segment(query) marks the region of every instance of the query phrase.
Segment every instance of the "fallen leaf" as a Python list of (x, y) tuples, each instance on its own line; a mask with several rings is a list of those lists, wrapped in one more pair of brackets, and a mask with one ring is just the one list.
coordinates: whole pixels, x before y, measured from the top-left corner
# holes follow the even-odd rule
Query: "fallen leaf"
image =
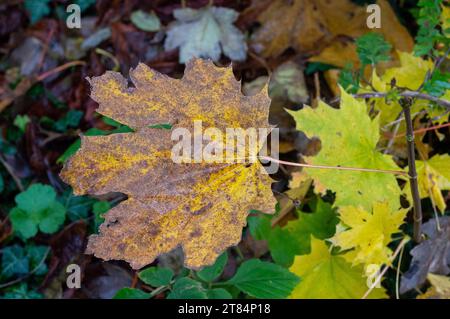
[(176, 9), (173, 13), (177, 21), (173, 22), (169, 27), (166, 40), (164, 45), (166, 51), (180, 48), (179, 59), (180, 63), (186, 63), (192, 58), (196, 57), (209, 58), (214, 61), (218, 61), (222, 52), (232, 60), (239, 61), (245, 60), (247, 48), (243, 35), (240, 30), (233, 25), (238, 16), (237, 12), (228, 8), (209, 6), (198, 10), (189, 8)]
[(427, 198), (431, 197), (435, 206), (443, 213), (445, 211), (446, 205), (445, 200), (442, 194), (442, 190), (450, 190), (450, 157), (447, 153), (443, 155), (434, 155), (431, 159), (424, 161), (416, 161), (416, 167), (418, 178), (420, 198)]
[[(261, 26), (252, 37), (251, 46), (265, 57), (276, 57), (290, 47), (294, 48), (298, 52), (306, 54), (316, 54), (331, 45), (327, 54), (315, 58), (315, 61), (326, 63), (335, 62), (337, 66), (343, 66), (342, 63), (349, 62), (359, 63), (354, 45), (350, 45), (349, 50), (337, 50), (343, 47), (345, 41), (341, 43), (339, 36), (349, 37), (353, 39), (373, 30), (367, 27), (367, 20), (368, 14), (365, 6), (359, 6), (348, 0), (331, 1), (325, 0), (295, 0), (291, 1), (277, 0), (272, 2), (258, 17)], [(385, 38), (399, 50), (411, 51), (413, 47), (413, 41), (406, 28), (400, 24), (388, 1), (380, 0), (376, 3), (381, 7), (381, 29), (375, 29), (375, 31), (382, 33)], [(257, 5), (256, 0), (253, 5)]]
[[(341, 100), (340, 109), (334, 109), (321, 101), (316, 109), (308, 107), (298, 111), (288, 111), (295, 119), (297, 129), (304, 132), (310, 138), (315, 136), (320, 138), (322, 147), (317, 156), (304, 158), (308, 164), (321, 165), (394, 170), (400, 170), (390, 156), (378, 152), (376, 148), (379, 138), (379, 129), (378, 118), (371, 120), (367, 113), (366, 103), (357, 100), (341, 89)], [(336, 192), (335, 206), (360, 206), (366, 210), (371, 212), (373, 203), (386, 200), (392, 209), (397, 209), (400, 205), (399, 200), (401, 191), (394, 176), (390, 174), (372, 172), (344, 171), (329, 169), (303, 168), (305, 172), (314, 179), (314, 183)]]
[(390, 265), (391, 263), (392, 252), (388, 245), (391, 241), (391, 236), (395, 233), (400, 232), (399, 228), (403, 223), (407, 210), (392, 211), (387, 203), (373, 203), (373, 212), (368, 212), (361, 208), (351, 206), (341, 207), (339, 213), (341, 223), (350, 228), (337, 233), (333, 238), (333, 242), (344, 250), (355, 249), (350, 252), (353, 256), (352, 260), (354, 264), (363, 264), (368, 265), (372, 264), (381, 265), (385, 264)]
[[(290, 268), (291, 272), (297, 275), (301, 278), (300, 282), (292, 292), (290, 296), (291, 299), (360, 299), (369, 288), (364, 277), (364, 271), (362, 266), (357, 266), (353, 267), (340, 255), (332, 255), (325, 242), (311, 237), (311, 254), (296, 257), (294, 263)], [(383, 288), (376, 288), (367, 296), (372, 299), (387, 298)]]
[(141, 64), (131, 72), (131, 77), (136, 88), (128, 88), (125, 79), (118, 73), (108, 72), (103, 76), (91, 79), (93, 99), (100, 103), (98, 112), (136, 129), (136, 133), (116, 134), (105, 136), (83, 136), (80, 150), (68, 161), (61, 174), (62, 178), (74, 188), (74, 194), (104, 194), (110, 192), (120, 192), (128, 195), (128, 199), (106, 213), (99, 235), (90, 236), (87, 252), (104, 259), (122, 259), (127, 261), (135, 268), (140, 268), (150, 263), (160, 254), (171, 251), (179, 245), (183, 247), (186, 267), (196, 269), (209, 265), (228, 247), (238, 243), (250, 208), (271, 212), (275, 203), (270, 187), (271, 180), (259, 162), (247, 165), (243, 163), (174, 163), (171, 158), (171, 150), (174, 144), (169, 130), (147, 128), (151, 124), (173, 122), (178, 127), (191, 128), (193, 120), (203, 120), (204, 126), (220, 128), (260, 128), (269, 127), (267, 121), (269, 101), (266, 91), (250, 97), (242, 96), (239, 83), (235, 80), (231, 68), (217, 68), (210, 62), (197, 59), (188, 64), (183, 79), (176, 80), (153, 71)]
[(429, 221), (422, 226), (422, 232), (428, 236), (428, 239), (423, 241), (419, 245), (412, 249), (410, 253), (413, 258), (408, 271), (402, 275), (400, 288), (400, 292), (403, 293), (421, 285), (425, 282), (428, 273), (443, 275), (450, 274), (450, 217), (442, 217), (438, 219), (441, 231), (437, 230), (436, 218)]
[(427, 277), (428, 281), (430, 282), (431, 286), (425, 293), (418, 296), (417, 299), (450, 299), (450, 278), (448, 277), (437, 275), (430, 273)]

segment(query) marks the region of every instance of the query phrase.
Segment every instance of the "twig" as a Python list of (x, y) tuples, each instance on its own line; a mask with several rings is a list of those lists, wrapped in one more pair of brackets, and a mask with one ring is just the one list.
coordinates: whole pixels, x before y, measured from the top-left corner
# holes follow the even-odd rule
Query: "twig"
[(401, 99), (400, 104), (403, 108), (405, 117), (407, 133), (406, 137), (408, 152), (408, 171), (410, 183), (411, 192), (413, 199), (413, 209), (414, 213), (413, 217), (414, 223), (414, 234), (413, 238), (417, 243), (421, 241), (421, 234), (422, 212), (421, 203), (418, 185), (418, 181), (416, 168), (415, 163), (415, 153), (414, 136), (413, 123), (412, 123), (410, 107), (412, 104), (412, 99)]
[(4, 160), (2, 156), (0, 156), (0, 163), (2, 163), (2, 164), (11, 176), (13, 179), (19, 190), (22, 192), (24, 191), (24, 188), (20, 178), (17, 177), (12, 167)]

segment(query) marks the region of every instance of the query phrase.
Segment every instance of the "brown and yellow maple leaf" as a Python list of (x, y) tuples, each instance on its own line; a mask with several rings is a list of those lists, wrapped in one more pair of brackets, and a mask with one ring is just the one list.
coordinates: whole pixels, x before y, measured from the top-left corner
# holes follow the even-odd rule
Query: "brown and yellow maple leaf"
[(350, 0), (294, 0), (290, 1), (282, 0), (254, 0), (249, 10), (256, 10), (261, 7), (257, 21), (261, 23), (261, 27), (253, 34), (251, 44), (254, 50), (265, 57), (277, 57), (287, 49), (292, 48), (301, 54), (314, 55), (311, 61), (326, 63), (342, 67), (348, 62), (352, 62), (356, 66), (359, 62), (356, 52), (356, 45), (350, 40), (372, 31), (379, 32), (397, 49), (403, 51), (411, 51), (414, 43), (406, 28), (401, 25), (387, 0), (380, 0), (376, 2), (381, 8), (381, 29), (368, 29), (367, 20), (370, 14), (366, 12), (366, 6), (357, 5)]
[(193, 120), (202, 120), (205, 127), (226, 128), (268, 128), (268, 114), (270, 101), (265, 91), (252, 96), (242, 96), (239, 82), (235, 80), (231, 68), (218, 68), (211, 62), (198, 59), (188, 64), (183, 79), (177, 80), (158, 73), (141, 64), (130, 73), (135, 88), (129, 88), (125, 79), (118, 73), (110, 72), (90, 80), (92, 87), (92, 98), (100, 104), (98, 112), (134, 128), (136, 132), (101, 136), (83, 136), (81, 148), (68, 162), (61, 173), (62, 179), (72, 186), (75, 194), (104, 194), (110, 192), (122, 192), (129, 198), (108, 212), (98, 234), (90, 237), (86, 251), (106, 260), (113, 259), (127, 260), (135, 270), (151, 263), (156, 257), (179, 246), (183, 247), (186, 267), (196, 269), (209, 265), (228, 247), (238, 243), (250, 208), (269, 212), (273, 210), (275, 200), (270, 188), (271, 180), (259, 162), (250, 163), (227, 161), (220, 163), (203, 162), (193, 163), (174, 163), (171, 158), (171, 150), (175, 143), (171, 138), (172, 131), (147, 127), (156, 123), (173, 123), (175, 128), (184, 127), (191, 128)]

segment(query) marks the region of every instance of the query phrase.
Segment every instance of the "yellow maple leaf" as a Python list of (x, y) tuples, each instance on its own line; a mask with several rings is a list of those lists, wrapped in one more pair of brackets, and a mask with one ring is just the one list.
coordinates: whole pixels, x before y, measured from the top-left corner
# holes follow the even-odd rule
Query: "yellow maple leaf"
[(90, 80), (92, 87), (92, 96), (100, 105), (98, 112), (134, 128), (136, 132), (103, 136), (82, 136), (81, 149), (70, 159), (63, 169), (60, 177), (74, 188), (74, 194), (103, 194), (111, 192), (122, 192), (129, 198), (108, 212), (98, 234), (90, 237), (87, 252), (104, 259), (120, 259), (128, 261), (133, 268), (140, 268), (150, 263), (159, 255), (170, 251), (180, 245), (184, 250), (186, 267), (196, 269), (212, 264), (227, 247), (238, 243), (250, 208), (271, 212), (276, 202), (270, 188), (271, 180), (259, 162), (251, 163), (228, 161), (214, 163), (203, 161), (196, 163), (175, 163), (171, 157), (174, 144), (179, 142), (171, 140), (171, 131), (147, 127), (156, 123), (173, 123), (177, 127), (191, 128), (193, 120), (202, 120), (205, 126), (221, 129), (232, 128), (264, 128), (269, 126), (267, 121), (270, 101), (265, 91), (250, 97), (242, 95), (239, 83), (235, 80), (231, 68), (218, 68), (211, 62), (198, 59), (188, 63), (184, 76), (180, 81), (158, 73), (141, 64), (131, 72), (131, 78), (136, 88), (128, 88), (126, 81), (119, 73), (110, 72)]
[[(293, 264), (290, 268), (291, 272), (297, 275), (301, 278), (300, 282), (292, 292), (289, 298), (296, 299), (361, 299), (369, 288), (365, 275), (364, 270), (362, 266), (353, 266), (344, 259), (343, 255), (332, 255), (325, 242), (312, 237), (311, 240), (311, 254), (300, 256), (296, 256)], [(367, 297), (372, 299), (387, 298), (383, 288), (375, 288)]]
[[(421, 198), (431, 198), (433, 202), (442, 213), (445, 211), (446, 205), (444, 198), (442, 194), (442, 190), (450, 190), (450, 157), (447, 153), (443, 155), (434, 155), (431, 159), (424, 161), (416, 161), (416, 168), (418, 177), (419, 193)], [(409, 190), (409, 185), (407, 185), (407, 189)], [(410, 193), (409, 194), (409, 198), (411, 198)]]
[[(418, 89), (424, 80), (427, 72), (431, 70), (433, 66), (433, 61), (425, 60), (410, 53), (398, 51), (401, 66), (388, 69), (384, 73), (380, 78), (374, 71), (372, 77), (372, 86), (379, 92), (388, 92), (390, 88), (391, 79), (395, 79), (397, 86), (405, 87), (411, 90), (415, 90)], [(385, 99), (379, 98), (373, 100), (375, 104), (375, 108), (380, 112), (380, 125), (383, 126), (396, 120), (402, 109), (399, 103), (396, 102), (386, 103)], [(411, 108), (411, 112), (415, 113), (428, 106), (429, 102), (421, 100), (417, 100)], [(371, 91), (371, 89), (365, 88), (363, 92)], [(404, 127), (398, 131), (403, 133)]]
[(334, 242), (344, 250), (353, 249), (352, 256), (352, 262), (356, 264), (361, 263), (367, 265), (374, 264), (379, 265), (386, 264), (390, 264), (390, 259), (392, 252), (387, 246), (391, 241), (392, 234), (399, 232), (399, 228), (403, 223), (407, 210), (392, 211), (388, 204), (384, 202), (378, 202), (373, 204), (373, 211), (369, 212), (360, 207), (349, 206), (340, 208), (339, 213), (341, 222), (350, 228), (336, 234), (333, 238)]
[(426, 292), (418, 296), (417, 299), (450, 299), (450, 278), (445, 276), (429, 273), (427, 276), (428, 281), (430, 282), (431, 286)]

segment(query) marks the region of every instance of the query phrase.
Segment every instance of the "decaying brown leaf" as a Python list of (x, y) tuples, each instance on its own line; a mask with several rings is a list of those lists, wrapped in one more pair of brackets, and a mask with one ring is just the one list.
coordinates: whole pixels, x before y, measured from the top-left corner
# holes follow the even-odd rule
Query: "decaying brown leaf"
[(75, 194), (102, 194), (110, 192), (121, 192), (128, 195), (128, 199), (109, 211), (98, 235), (91, 236), (86, 251), (104, 259), (122, 259), (128, 261), (133, 268), (140, 268), (150, 263), (160, 254), (168, 252), (181, 245), (185, 255), (185, 267), (196, 269), (211, 264), (226, 248), (239, 242), (249, 209), (256, 209), (269, 212), (274, 208), (274, 198), (270, 188), (271, 180), (259, 162), (251, 164), (226, 162), (222, 163), (174, 163), (171, 159), (171, 151), (175, 142), (171, 140), (171, 131), (147, 127), (153, 124), (171, 122), (175, 127), (191, 128), (193, 120), (202, 120), (204, 127), (229, 128), (269, 128), (267, 120), (270, 101), (265, 91), (250, 97), (241, 94), (239, 82), (235, 80), (231, 68), (216, 68), (212, 62), (197, 59), (188, 64), (183, 78), (179, 80), (167, 77), (141, 64), (130, 73), (135, 88), (129, 88), (125, 79), (118, 73), (108, 72), (102, 76), (90, 79), (92, 87), (92, 98), (100, 104), (98, 112), (136, 129), (134, 133), (117, 134), (106, 136), (82, 137), (82, 148), (72, 157), (62, 171), (61, 177), (73, 187)]
[[(382, 33), (386, 40), (395, 46), (397, 50), (410, 52), (413, 46), (413, 41), (406, 28), (400, 24), (388, 2), (384, 0), (376, 1), (381, 10), (381, 29), (368, 29), (366, 20), (369, 15), (366, 11), (366, 6), (359, 6), (349, 0), (275, 0), (270, 3), (257, 19), (262, 25), (253, 36), (251, 46), (265, 57), (276, 57), (290, 47), (303, 54), (312, 55), (322, 54), (314, 57), (314, 61), (331, 64), (342, 67), (348, 62), (353, 62), (355, 67), (359, 62), (355, 51), (356, 47), (353, 43), (348, 42), (348, 38), (353, 39), (372, 31)], [(260, 1), (254, 1), (253, 6), (258, 6)]]
[(423, 225), (423, 231), (428, 237), (428, 239), (424, 241), (413, 249), (410, 253), (413, 257), (410, 268), (403, 276), (401, 281), (400, 290), (402, 293), (419, 286), (424, 283), (429, 273), (441, 275), (446, 275), (450, 273), (450, 217), (442, 217), (437, 220), (439, 220), (439, 230), (435, 219), (429, 221)]

